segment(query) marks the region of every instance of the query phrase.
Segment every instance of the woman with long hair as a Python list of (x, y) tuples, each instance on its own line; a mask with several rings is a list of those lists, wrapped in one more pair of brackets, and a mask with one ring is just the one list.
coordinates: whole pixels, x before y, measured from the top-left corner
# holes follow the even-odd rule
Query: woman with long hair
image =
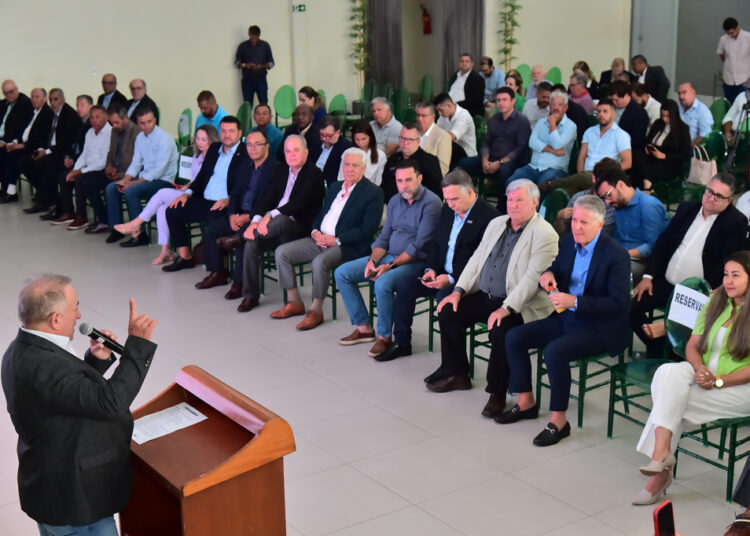
[[(352, 139), (354, 146), (366, 152), (367, 154), (367, 165), (365, 170), (364, 177), (368, 179), (376, 185), (380, 185), (383, 171), (387, 158), (384, 152), (377, 148), (377, 144), (373, 130), (368, 121), (364, 120), (359, 120), (352, 125)], [(343, 167), (339, 168), (338, 180), (343, 180)]]
[(587, 62), (580, 60), (574, 63), (572, 71), (575, 73), (579, 72), (584, 74), (587, 79), (586, 87), (593, 98), (601, 98), (599, 90), (599, 85)]
[(305, 104), (309, 106), (313, 109), (314, 115), (313, 124), (318, 123), (326, 114), (325, 104), (320, 93), (310, 86), (304, 86), (298, 90), (298, 100), (299, 104)]
[(725, 262), (723, 282), (700, 312), (691, 336), (686, 345), (686, 361), (664, 364), (657, 369), (651, 384), (653, 407), (636, 449), (651, 458), (650, 463), (640, 468), (641, 473), (650, 477), (644, 489), (640, 491), (633, 501), (636, 506), (656, 503), (672, 482), (671, 470), (676, 462), (674, 454), (685, 424), (700, 425), (717, 419), (750, 416), (750, 317), (748, 285), (750, 270), (750, 251), (740, 251), (731, 254)]
[(643, 156), (643, 172), (644, 186), (647, 190), (651, 183), (665, 181), (680, 176), (683, 164), (691, 158), (691, 140), (688, 126), (681, 119), (677, 103), (671, 99), (667, 99), (662, 103), (660, 119), (656, 120), (649, 130)]

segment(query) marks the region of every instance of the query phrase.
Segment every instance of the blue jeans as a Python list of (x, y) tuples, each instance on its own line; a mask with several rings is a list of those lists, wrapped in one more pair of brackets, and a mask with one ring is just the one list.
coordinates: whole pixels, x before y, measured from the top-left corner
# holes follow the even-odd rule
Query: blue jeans
[(107, 223), (111, 228), (116, 224), (122, 223), (121, 212), (121, 201), (123, 194), (131, 220), (137, 217), (140, 213), (142, 209), (141, 200), (144, 199), (148, 200), (154, 193), (163, 188), (172, 187), (172, 184), (163, 180), (154, 180), (152, 181), (147, 181), (136, 184), (126, 189), (124, 194), (120, 193), (117, 188), (117, 182), (112, 182), (106, 186), (105, 193), (107, 208)]
[(556, 179), (567, 176), (567, 172), (564, 170), (556, 168), (549, 168), (542, 170), (538, 170), (528, 164), (517, 169), (506, 181), (505, 188), (513, 181), (519, 179), (528, 179), (539, 185), (547, 181)]
[(249, 102), (252, 107), (254, 96), (257, 93), (259, 104), (266, 104), (268, 101), (268, 89), (267, 80), (264, 76), (264, 78), (257, 79), (243, 78), (241, 84), (244, 101)]
[[(425, 263), (418, 261), (406, 264), (386, 272), (374, 282), (374, 288), (378, 310), (377, 333), (379, 337), (390, 338), (392, 331), (393, 306), (398, 282), (404, 279), (416, 279), (423, 271)], [(341, 294), (352, 324), (356, 326), (367, 325), (369, 321), (368, 311), (358, 287), (358, 283), (367, 281), (364, 275), (365, 267), (370, 257), (363, 257), (345, 263), (339, 266), (334, 273), (337, 286)], [(378, 265), (388, 264), (396, 257), (391, 254), (386, 254)]]
[(56, 526), (38, 523), (38, 527), (40, 532), (40, 536), (118, 536), (118, 532), (116, 526), (115, 521), (113, 516), (108, 516), (92, 524), (81, 526)]

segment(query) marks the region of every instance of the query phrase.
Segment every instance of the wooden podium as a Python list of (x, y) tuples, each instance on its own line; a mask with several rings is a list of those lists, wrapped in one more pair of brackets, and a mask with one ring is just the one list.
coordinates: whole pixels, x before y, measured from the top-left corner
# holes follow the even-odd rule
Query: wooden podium
[(154, 399), (133, 413), (136, 419), (186, 401), (209, 418), (202, 422), (142, 444), (131, 443), (134, 468), (133, 494), (127, 507), (120, 515), (122, 536), (231, 536), (235, 535), (282, 536), (286, 534), (283, 469), (283, 456), (296, 450), (290, 425), (278, 416), (195, 366), (187, 366), (180, 371), (174, 383)]

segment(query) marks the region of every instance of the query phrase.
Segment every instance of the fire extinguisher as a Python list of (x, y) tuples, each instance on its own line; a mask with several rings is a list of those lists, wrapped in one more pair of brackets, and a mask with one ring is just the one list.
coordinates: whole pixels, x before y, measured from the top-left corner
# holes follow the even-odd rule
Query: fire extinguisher
[(422, 5), (420, 6), (422, 10), (423, 28), (423, 34), (428, 35), (432, 33), (431, 26), (431, 17), (427, 9)]

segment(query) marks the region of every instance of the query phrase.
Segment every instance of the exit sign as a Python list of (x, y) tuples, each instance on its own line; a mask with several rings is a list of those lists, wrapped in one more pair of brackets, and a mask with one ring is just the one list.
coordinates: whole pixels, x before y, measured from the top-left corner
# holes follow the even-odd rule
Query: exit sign
[(297, 5), (292, 5), (292, 8), (293, 12), (305, 12), (306, 10), (306, 5), (304, 4), (295, 4)]

